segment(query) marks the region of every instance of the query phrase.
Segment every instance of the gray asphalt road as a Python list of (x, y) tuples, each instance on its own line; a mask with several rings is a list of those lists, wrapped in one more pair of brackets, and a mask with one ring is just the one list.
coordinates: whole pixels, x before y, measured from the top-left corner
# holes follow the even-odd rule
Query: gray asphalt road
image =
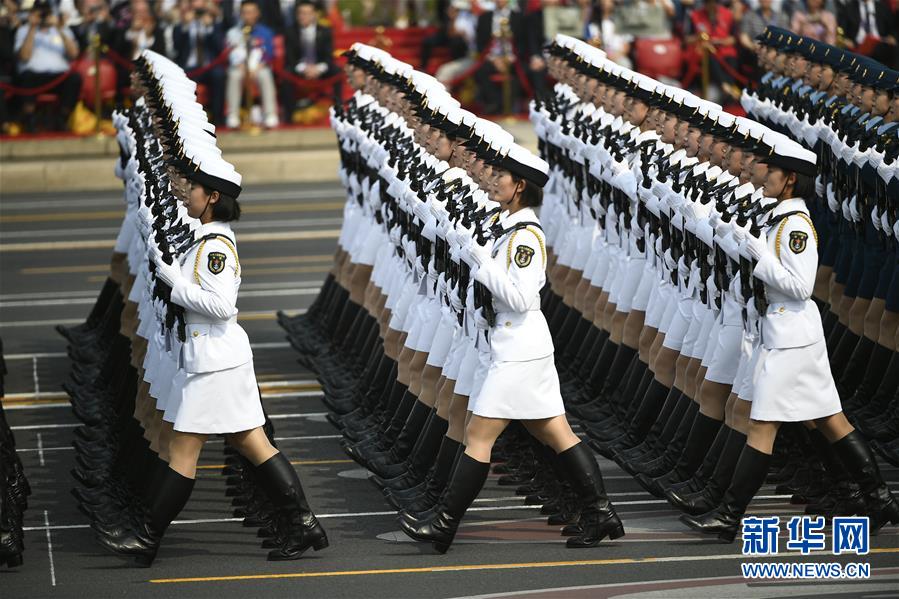
[[(268, 563), (253, 532), (230, 519), (231, 509), (217, 465), (222, 463), (221, 441), (210, 441), (201, 459), (201, 478), (187, 507), (167, 535), (157, 561), (151, 570), (131, 569), (99, 549), (70, 496), (71, 432), (76, 423), (60, 387), (69, 366), (63, 341), (53, 330), (55, 323), (78, 323), (86, 316), (103, 281), (122, 210), (117, 193), (0, 197), (0, 330), (10, 371), (4, 402), (34, 491), (27, 514), (25, 566), (14, 570), (0, 569), (1, 598), (128, 596), (204, 597), (208, 596), (405, 597), (451, 597), (550, 589), (538, 597), (675, 597), (896, 596), (899, 589), (899, 535), (894, 527), (872, 540), (873, 553), (863, 557), (788, 554), (767, 561), (868, 562), (874, 571), (868, 582), (773, 582), (748, 584), (740, 575), (740, 544), (722, 545), (689, 535), (666, 504), (646, 494), (612, 463), (603, 462), (607, 485), (629, 532), (623, 539), (586, 551), (566, 550), (558, 534), (508, 490), (489, 480), (450, 553), (441, 557), (401, 536), (388, 504), (340, 449), (335, 430), (324, 420), (314, 377), (300, 368), (274, 319), (274, 310), (300, 311), (312, 301), (329, 265), (340, 224), (342, 193), (333, 183), (298, 186), (249, 188), (243, 193), (244, 217), (237, 226), (242, 262), (241, 321), (253, 343), (267, 410), (274, 415), (280, 445), (295, 463), (332, 541), (329, 549), (296, 562)], [(751, 511), (787, 517), (800, 512), (765, 487)], [(887, 475), (896, 482), (899, 472), (887, 468)]]

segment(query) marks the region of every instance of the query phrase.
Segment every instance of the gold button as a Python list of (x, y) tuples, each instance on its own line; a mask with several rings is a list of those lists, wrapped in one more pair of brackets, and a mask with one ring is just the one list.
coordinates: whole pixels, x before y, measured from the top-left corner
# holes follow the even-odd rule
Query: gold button
[(194, 337), (198, 337), (200, 333), (198, 333), (200, 332), (196, 330), (192, 332)]
[(778, 311), (781, 313), (784, 313), (785, 311), (785, 307), (781, 306)]
[(505, 324), (506, 327), (511, 327), (512, 324), (511, 321), (506, 321)]

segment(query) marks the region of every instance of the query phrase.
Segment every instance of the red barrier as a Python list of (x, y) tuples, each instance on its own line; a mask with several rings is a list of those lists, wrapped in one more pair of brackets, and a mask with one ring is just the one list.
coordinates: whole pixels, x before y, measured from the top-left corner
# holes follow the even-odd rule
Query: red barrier
[(21, 96), (36, 96), (47, 92), (57, 86), (70, 76), (73, 71), (73, 65), (68, 70), (62, 73), (57, 77), (43, 85), (32, 88), (24, 88), (5, 83), (0, 82), (0, 89), (8, 92), (10, 96), (20, 95)]

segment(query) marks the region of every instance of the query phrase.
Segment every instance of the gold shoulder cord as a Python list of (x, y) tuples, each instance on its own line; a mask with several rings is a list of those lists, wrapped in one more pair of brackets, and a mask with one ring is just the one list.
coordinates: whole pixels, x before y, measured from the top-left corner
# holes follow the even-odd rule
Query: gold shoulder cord
[[(775, 240), (775, 248), (778, 259), (780, 259), (781, 238), (789, 217), (782, 220), (778, 227)], [(804, 213), (798, 213), (790, 216), (797, 216), (803, 218), (808, 223), (812, 230), (816, 245), (818, 244), (818, 238), (816, 230), (809, 216)]]
[[(236, 264), (236, 276), (239, 276), (240, 272), (240, 266), (238, 256), (236, 250), (231, 242), (225, 237), (220, 235), (216, 235), (216, 238), (220, 240), (228, 246), (234, 257)], [(200, 244), (195, 257), (194, 272), (195, 281), (198, 285), (200, 284), (199, 271), (199, 266), (200, 260), (206, 240), (203, 240)]]
[[(529, 226), (525, 229), (532, 233), (537, 239), (540, 246), (544, 267), (545, 267), (547, 257), (543, 239), (536, 230)], [(507, 247), (507, 268), (511, 265), (512, 257), (512, 247), (514, 239), (518, 232), (516, 229), (511, 235)]]

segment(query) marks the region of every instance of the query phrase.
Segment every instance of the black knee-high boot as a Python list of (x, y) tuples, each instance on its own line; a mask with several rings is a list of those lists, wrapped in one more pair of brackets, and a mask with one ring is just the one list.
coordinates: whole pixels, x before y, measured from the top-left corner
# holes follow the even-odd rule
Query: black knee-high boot
[(328, 547), (327, 535), (310, 508), (298, 476), (294, 468), (283, 454), (279, 452), (255, 468), (256, 477), (278, 510), (281, 523), (289, 528), (289, 532), (283, 536), (284, 542), (280, 548), (272, 550), (268, 555), (268, 561), (282, 561), (299, 559), (310, 547), (317, 551)]
[(579, 443), (557, 455), (558, 463), (563, 472), (567, 475), (580, 499), (580, 525), (582, 533), (567, 540), (566, 545), (570, 548), (579, 548), (594, 547), (606, 537), (614, 540), (624, 535), (624, 528), (607, 496), (598, 464), (592, 452), (585, 443)]
[(670, 504), (688, 514), (699, 515), (713, 509), (721, 500), (726, 490), (729, 486), (735, 474), (735, 467), (742, 453), (747, 437), (738, 431), (727, 428), (727, 436), (711, 475), (707, 479), (705, 487), (695, 493), (685, 493), (668, 489), (665, 495)]
[(104, 548), (120, 556), (134, 558), (137, 565), (144, 567), (150, 566), (155, 558), (163, 534), (187, 502), (193, 489), (195, 480), (183, 476), (171, 468), (167, 468), (158, 479), (158, 485), (145, 520), (133, 531), (122, 536), (116, 537), (100, 534), (96, 537)]
[(412, 523), (404, 519), (400, 521), (402, 530), (409, 536), (418, 541), (430, 542), (438, 552), (445, 553), (451, 545), (462, 518), (482, 488), (490, 469), (490, 464), (476, 460), (464, 452), (460, 458), (452, 479), (433, 519), (420, 523)]
[(772, 455), (761, 452), (746, 444), (741, 454), (731, 483), (720, 506), (708, 513), (700, 516), (682, 515), (680, 520), (696, 531), (706, 534), (717, 534), (720, 540), (732, 542), (737, 532), (742, 517), (752, 499), (765, 480)]
[(863, 436), (858, 431), (854, 430), (838, 441), (832, 444), (833, 449), (850, 474), (859, 485), (867, 506), (873, 532), (888, 524), (899, 524), (899, 505), (884, 481), (877, 464), (876, 460)]

